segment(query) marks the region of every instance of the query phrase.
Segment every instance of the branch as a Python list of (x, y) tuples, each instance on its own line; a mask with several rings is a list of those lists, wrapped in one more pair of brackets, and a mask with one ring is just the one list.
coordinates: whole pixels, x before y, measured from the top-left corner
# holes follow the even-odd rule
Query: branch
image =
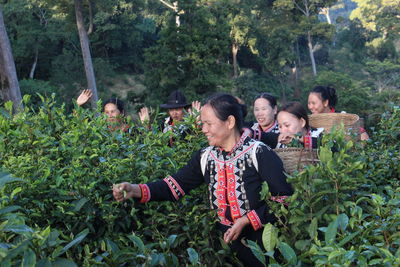
[(308, 14), (304, 11), (306, 10), (304, 10), (299, 6), (295, 0), (291, 1), (294, 3), (298, 10), (299, 9), (306, 17), (307, 15)]
[(93, 31), (93, 4), (91, 0), (88, 0), (89, 10), (89, 27), (87, 31), (87, 34), (90, 35)]
[(177, 11), (176, 6), (174, 6), (171, 4), (163, 0), (159, 0), (159, 1), (168, 7), (172, 9), (176, 12)]

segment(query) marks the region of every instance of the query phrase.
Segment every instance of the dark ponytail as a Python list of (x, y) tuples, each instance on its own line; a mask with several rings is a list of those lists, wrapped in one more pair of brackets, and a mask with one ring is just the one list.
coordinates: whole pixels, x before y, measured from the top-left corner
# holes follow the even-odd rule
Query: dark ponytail
[(336, 105), (338, 100), (335, 88), (326, 86), (315, 86), (311, 91), (311, 93), (319, 93), (320, 95), (322, 100), (324, 101), (328, 100), (329, 106), (331, 108), (335, 108)]

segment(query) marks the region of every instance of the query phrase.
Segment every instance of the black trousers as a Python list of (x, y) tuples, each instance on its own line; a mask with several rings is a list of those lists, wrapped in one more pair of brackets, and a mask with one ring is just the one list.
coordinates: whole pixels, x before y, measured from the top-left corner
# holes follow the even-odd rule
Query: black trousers
[[(247, 245), (247, 240), (251, 240), (255, 242), (263, 249), (262, 238), (263, 228), (256, 231), (249, 225), (245, 226), (243, 229), (241, 235), (234, 241), (230, 245), (230, 247), (235, 254), (245, 267), (249, 266), (254, 267), (264, 266), (256, 257), (252, 252), (250, 248), (246, 246), (242, 243), (242, 238)], [(230, 228), (222, 224), (218, 224), (218, 228), (224, 233)], [(268, 265), (268, 258), (266, 258), (266, 262)]]

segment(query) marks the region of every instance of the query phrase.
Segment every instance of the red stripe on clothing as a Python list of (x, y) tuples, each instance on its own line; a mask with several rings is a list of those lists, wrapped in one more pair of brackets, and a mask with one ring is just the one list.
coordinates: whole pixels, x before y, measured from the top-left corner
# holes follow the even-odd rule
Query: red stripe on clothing
[(304, 147), (307, 148), (312, 149), (312, 140), (311, 133), (312, 132), (308, 131), (307, 136), (306, 134), (303, 138), (304, 143)]
[(247, 216), (254, 230), (256, 231), (262, 227), (262, 225), (261, 221), (259, 217), (255, 211), (256, 210), (253, 210), (248, 213), (247, 212)]
[(283, 203), (285, 204), (285, 200), (289, 197), (287, 196), (271, 196), (270, 198), (271, 200), (276, 202)]
[(235, 220), (241, 217), (240, 211), (240, 207), (238, 203), (238, 200), (236, 196), (236, 180), (234, 172), (234, 165), (230, 164), (226, 166), (227, 187), (227, 189), (228, 201), (230, 206), (231, 216), (234, 222)]
[(149, 201), (151, 197), (151, 195), (149, 187), (145, 184), (139, 184), (139, 187), (141, 191), (142, 196), (140, 200), (140, 203), (145, 203)]

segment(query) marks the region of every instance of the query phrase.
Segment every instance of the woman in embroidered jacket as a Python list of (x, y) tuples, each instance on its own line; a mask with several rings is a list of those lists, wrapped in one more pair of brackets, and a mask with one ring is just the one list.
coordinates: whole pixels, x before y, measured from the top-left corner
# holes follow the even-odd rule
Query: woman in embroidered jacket
[(158, 181), (146, 184), (138, 184), (122, 183), (113, 188), (113, 195), (118, 202), (130, 198), (139, 198), (142, 203), (152, 200), (158, 201), (165, 200), (176, 201), (193, 189), (204, 183), (208, 183), (210, 206), (215, 209), (219, 218), (218, 228), (223, 232), (223, 238), (237, 254), (240, 260), (247, 266), (257, 266), (262, 265), (247, 247), (242, 244), (241, 239), (244, 238), (262, 244), (262, 230), (263, 224), (274, 221), (275, 217), (270, 212), (266, 202), (260, 199), (260, 193), (263, 182), (267, 182), (274, 201), (282, 201), (288, 195), (292, 194), (291, 186), (286, 182), (282, 162), (276, 154), (265, 145), (241, 134), (243, 119), (242, 109), (237, 101), (233, 96), (226, 94), (217, 94), (210, 98), (202, 108), (201, 113), (202, 130), (206, 137), (210, 146), (195, 153), (191, 160), (175, 174)]
[(245, 126), (245, 128), (249, 128), (247, 131), (249, 135), (256, 140), (259, 140), (265, 144), (272, 148), (276, 148), (279, 134), (279, 130), (278, 123), (276, 117), (278, 109), (277, 102), (277, 98), (269, 93), (263, 92), (255, 98), (253, 111), (257, 122), (252, 125), (251, 128)]
[(278, 139), (278, 148), (291, 147), (295, 146), (296, 140), (301, 147), (310, 148), (316, 148), (320, 145), (320, 141), (324, 128), (313, 128), (309, 126), (309, 120), (305, 109), (300, 102), (289, 102), (282, 107), (278, 113), (277, 119), (278, 121), (280, 133)]

